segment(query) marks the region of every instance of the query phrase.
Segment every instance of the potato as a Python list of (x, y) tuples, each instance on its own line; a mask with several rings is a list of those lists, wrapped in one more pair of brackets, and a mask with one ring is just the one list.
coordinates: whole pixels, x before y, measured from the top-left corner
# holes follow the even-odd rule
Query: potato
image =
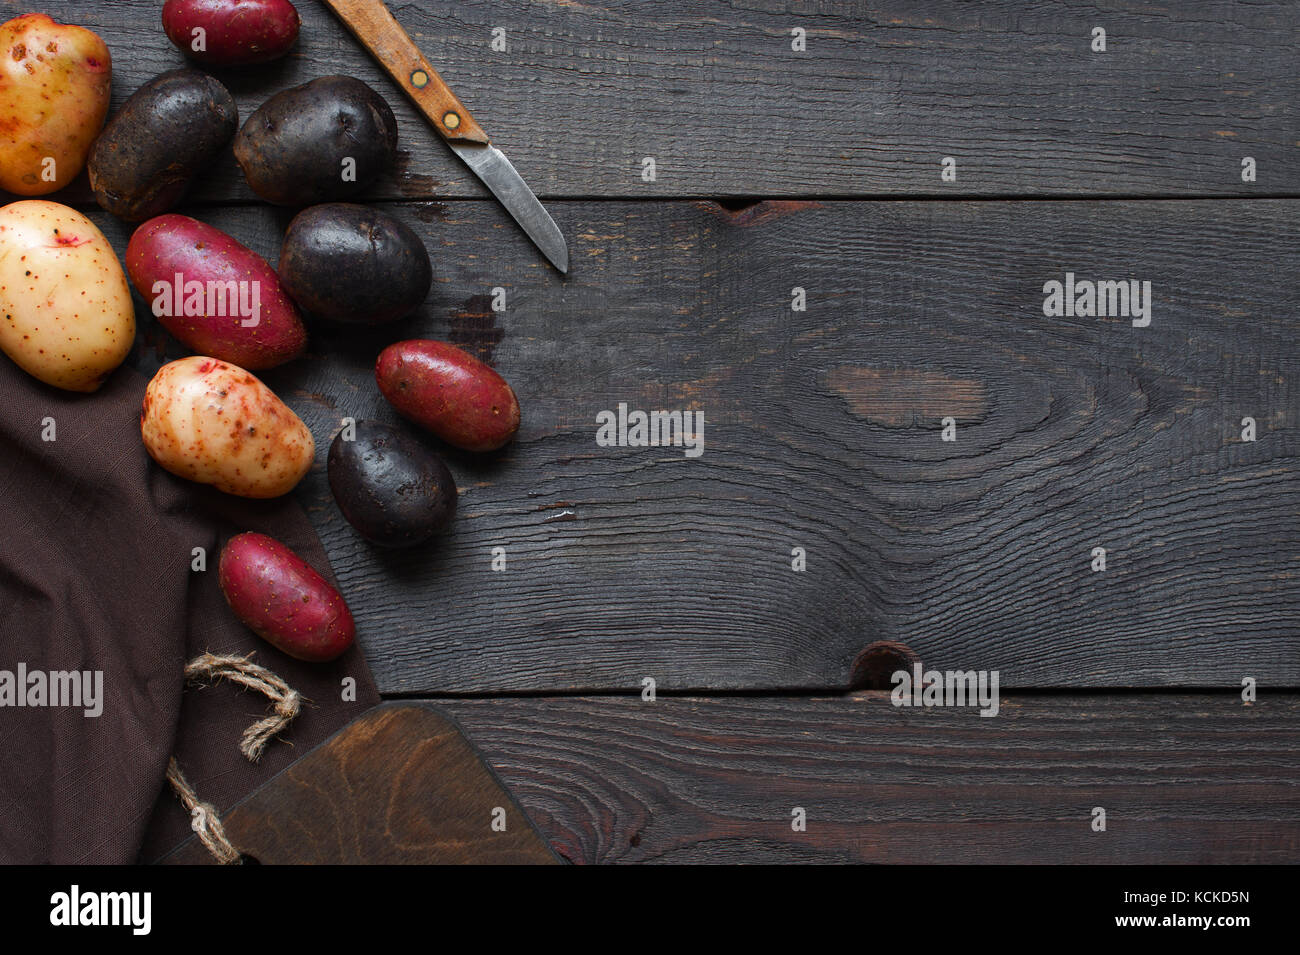
[(162, 23), (167, 36), (185, 54), (200, 62), (220, 66), (236, 66), (268, 62), (286, 54), (295, 43), (300, 29), (300, 17), (290, 0), (166, 0), (162, 12)]
[(24, 14), (0, 26), (0, 188), (24, 196), (45, 195), (67, 186), (80, 172), (108, 113), (111, 89), (111, 56), (100, 36), (79, 26), (60, 24), (43, 14)]
[(382, 394), (400, 414), (432, 432), (449, 444), (468, 451), (481, 452), (498, 449), (514, 438), (520, 423), (520, 408), (513, 390), (497, 372), (471, 355), (449, 344), (427, 340), (409, 340), (396, 343), (383, 350), (376, 363), (375, 376)]
[(193, 356), (164, 365), (149, 383), (142, 405), (141, 428), (145, 448), (157, 463), (178, 477), (213, 486), (226, 493), (249, 498), (274, 498), (290, 492), (310, 469), (316, 448), (310, 430), (271, 390), (246, 370), (207, 356)]
[(100, 207), (128, 221), (140, 221), (167, 211), (180, 200), (197, 174), (203, 170), (231, 139), (238, 127), (238, 109), (230, 93), (219, 81), (198, 70), (182, 69), (161, 74), (138, 88), (114, 116), (92, 149), (88, 170), (90, 183)]
[(332, 321), (376, 324), (398, 320), (421, 306), (431, 287), (432, 270), (427, 250), (418, 235), (402, 222), (382, 212), (360, 205), (334, 203), (314, 206), (298, 214), (289, 226), (281, 249), (278, 273), (290, 296), (309, 314)]
[(406, 547), (424, 542), (450, 523), (456, 511), (458, 491), (453, 477), (442, 459), (415, 438), (379, 422), (357, 421), (353, 432), (346, 428), (336, 436), (328, 455), (328, 478), (331, 491), (343, 515), (365, 540), (384, 547)]
[(182, 215), (168, 214), (143, 223), (129, 240), (126, 256), (127, 269), (137, 290), (151, 304), (154, 315), (181, 342), (193, 350), (253, 371), (276, 367), (301, 355), (306, 346), (306, 332), (300, 315), (270, 265), (256, 253), (214, 227)]
[(395, 117), (385, 100), (362, 81), (348, 76), (326, 76), (276, 94), (249, 117), (235, 138), (234, 153), (251, 188), (266, 201), (283, 205), (306, 205), (355, 197), (395, 161), (398, 131)]
[(47, 200), (23, 200), (0, 209), (0, 347), (20, 367), (43, 382), (69, 391), (94, 392), (123, 361), (133, 345), (135, 330), (134, 308), (125, 275), (109, 242), (90, 220), (72, 208)]
[(325, 662), (337, 658), (353, 644), (355, 635), (354, 620), (343, 598), (329, 582), (286, 545), (266, 535), (250, 532), (233, 537), (223, 549), (219, 560), (218, 577), (220, 589), (236, 617), (260, 637), (291, 657), (310, 662)]

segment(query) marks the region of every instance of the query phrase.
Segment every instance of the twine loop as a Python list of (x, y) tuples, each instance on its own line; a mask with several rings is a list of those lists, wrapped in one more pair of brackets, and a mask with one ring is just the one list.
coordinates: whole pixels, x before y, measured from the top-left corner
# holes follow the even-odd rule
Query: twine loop
[(242, 856), (230, 841), (225, 832), (224, 827), (214, 806), (200, 800), (180, 769), (175, 757), (170, 757), (167, 769), (166, 779), (191, 817), (191, 827), (202, 843), (221, 865), (242, 863)]
[(273, 702), (273, 713), (254, 723), (246, 729), (241, 739), (240, 750), (251, 762), (258, 762), (268, 742), (291, 723), (300, 712), (303, 697), (275, 673), (251, 661), (251, 656), (219, 655), (206, 652), (191, 660), (184, 669), (187, 682), (200, 683), (205, 680), (219, 681), (225, 679), (261, 693)]
[[(241, 736), (240, 751), (251, 763), (259, 760), (270, 740), (286, 728), (299, 714), (304, 698), (275, 673), (253, 662), (251, 656), (221, 655), (205, 652), (187, 663), (184, 669), (185, 681), (201, 685), (205, 681), (217, 682), (224, 679), (261, 693), (270, 699), (273, 705), (271, 713), (249, 726)], [(200, 800), (173, 756), (169, 760), (165, 778), (191, 817), (191, 827), (202, 843), (221, 865), (242, 863), (242, 855), (229, 840), (215, 806)]]

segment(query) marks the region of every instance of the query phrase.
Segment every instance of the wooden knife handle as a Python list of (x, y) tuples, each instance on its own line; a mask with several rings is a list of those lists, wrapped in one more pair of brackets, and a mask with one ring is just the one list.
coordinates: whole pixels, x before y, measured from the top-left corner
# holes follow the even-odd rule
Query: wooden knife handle
[(361, 44), (374, 56), (445, 139), (488, 143), (489, 139), (461, 101), (446, 84), (381, 0), (324, 0)]

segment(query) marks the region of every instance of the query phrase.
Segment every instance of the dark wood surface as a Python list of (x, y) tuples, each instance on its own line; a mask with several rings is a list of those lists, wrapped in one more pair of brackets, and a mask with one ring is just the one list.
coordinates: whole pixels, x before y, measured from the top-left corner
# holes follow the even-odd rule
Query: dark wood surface
[[(1300, 696), (1270, 695), (1245, 705), (1237, 695), (1003, 696), (997, 718), (982, 718), (974, 709), (896, 709), (885, 692), (862, 692), (838, 697), (641, 699), (564, 697), (393, 703), (377, 708), (305, 756), (223, 816), (228, 836), (243, 853), (261, 863), (494, 863), (743, 862), (1250, 864), (1295, 862), (1300, 835)], [(194, 839), (164, 861), (171, 864), (211, 863), (206, 851)], [(488, 824), (496, 807), (506, 810), (506, 831), (494, 833)], [(1104, 832), (1093, 827), (1099, 806), (1104, 812)], [(803, 810), (804, 828), (792, 827), (797, 809)]]
[[(636, 699), (585, 698), (460, 701), (443, 704), (491, 763), (558, 853), (574, 862), (1146, 863), (1294, 863), (1300, 853), (1300, 697), (1268, 696), (1245, 706), (1237, 695), (1005, 696), (997, 718), (982, 718), (973, 710), (895, 709), (884, 692), (837, 698), (659, 698), (654, 704)], [(792, 830), (793, 808), (806, 810), (806, 832)], [(1106, 809), (1106, 831), (1092, 830), (1094, 807)]]
[[(938, 668), (1000, 669), (1006, 687), (1234, 686), (1247, 674), (1272, 687), (1300, 683), (1300, 589), (1294, 585), (1300, 538), (1296, 372), (1300, 207), (1291, 201), (770, 203), (736, 214), (709, 202), (551, 202), (573, 240), (574, 275), (562, 281), (486, 201), (399, 208), (431, 248), (439, 278), (422, 313), (392, 329), (317, 329), (307, 358), (263, 376), (311, 425), (322, 453), (300, 492), (329, 551), (382, 691), (407, 693), (635, 689), (646, 676), (668, 689), (845, 688), (855, 656), (874, 641), (898, 641)], [(525, 413), (519, 440), (496, 457), (448, 456), (463, 495), (455, 530), (434, 546), (394, 554), (369, 546), (342, 520), (324, 479), (324, 450), (344, 417), (397, 420), (373, 385), (373, 357), (389, 341), (424, 336), (454, 340), (490, 360), (515, 386)], [(1152, 325), (1135, 329), (1127, 319), (1043, 317), (1043, 283), (1066, 272), (1152, 281)], [(595, 415), (624, 401), (631, 407), (703, 409), (706, 452), (691, 460), (678, 449), (597, 448)], [(287, 213), (259, 207), (211, 210), (205, 217), (274, 260)], [(183, 354), (144, 315), (138, 364)], [(791, 286), (807, 288), (808, 311), (790, 311)], [(1242, 443), (1240, 419), (1257, 418), (1258, 441)], [(506, 312), (490, 310), (491, 287), (506, 288)], [(791, 548), (806, 548), (807, 572), (791, 570)], [(940, 420), (957, 419), (957, 441), (941, 441)], [(1107, 570), (1092, 571), (1092, 547), (1107, 548)], [(492, 572), (492, 547), (506, 547), (506, 571)], [(118, 243), (129, 231), (103, 215), (98, 218)]]
[[(359, 75), (387, 97), (400, 121), (402, 158), (371, 196), (421, 232), (434, 258), (435, 288), (415, 319), (370, 333), (315, 327), (308, 357), (265, 377), (311, 425), (322, 451), (300, 494), (329, 551), (380, 689), (390, 695), (439, 696), (559, 853), (575, 861), (1297, 861), (1297, 699), (1267, 695), (1249, 708), (1230, 690), (1250, 675), (1268, 689), (1300, 686), (1297, 275), (1300, 6), (1288, 2), (1048, 4), (703, 2), (392, 4), (398, 18), (547, 205), (571, 243), (572, 276), (558, 277), (321, 4), (302, 0), (303, 39), (291, 58), (270, 67), (222, 74), (246, 115), (275, 91), (333, 71)], [(369, 378), (373, 356), (393, 339), (446, 337), (493, 363), (517, 387), (525, 412), (520, 440), (491, 459), (447, 455), (464, 493), (454, 532), (427, 551), (394, 555), (367, 548), (340, 518), (324, 484), (324, 447), (344, 416), (392, 418)], [(899, 652), (871, 658), (875, 680), (910, 654), (939, 669), (998, 669), (1009, 693), (996, 720), (968, 711), (897, 711), (881, 696), (800, 696), (849, 686), (861, 650), (886, 640)], [(90, 5), (49, 0), (46, 11), (100, 31), (115, 53), (115, 106), (152, 75), (185, 62), (161, 34), (155, 0)], [(275, 260), (291, 212), (256, 204), (227, 153), (183, 207)], [(703, 409), (706, 453), (596, 447), (594, 415), (623, 401), (642, 409)], [(1082, 278), (1151, 280), (1155, 312), (1147, 329), (1121, 319), (1044, 317), (1042, 284), (1069, 271)], [(180, 353), (141, 304), (135, 366), (147, 370)], [(1157, 688), (1198, 692), (1035, 695), (1024, 690)], [(646, 676), (671, 693), (652, 705), (634, 695)], [(121, 253), (130, 229), (96, 214)], [(792, 806), (808, 808), (808, 832), (790, 831)], [(87, 207), (84, 180), (56, 198)], [(807, 29), (808, 53), (790, 51), (791, 28)], [(1108, 832), (1090, 830), (1094, 805), (1108, 808)], [(1107, 53), (1088, 50), (1094, 26), (1107, 29)], [(1093, 546), (1108, 548), (1107, 571), (1089, 570)], [(940, 181), (942, 157), (957, 158), (957, 182)], [(942, 417), (958, 420), (957, 442), (940, 441)], [(1258, 421), (1257, 442), (1239, 440), (1242, 417)], [(490, 571), (492, 547), (507, 548), (508, 570)], [(794, 285), (807, 289), (808, 311), (790, 311)], [(807, 548), (807, 572), (789, 569), (794, 546)], [(1258, 181), (1240, 180), (1244, 156), (1257, 160)], [(504, 27), (509, 50), (491, 50), (492, 28)], [(656, 158), (656, 181), (641, 179), (643, 157)], [(495, 287), (506, 289), (506, 312), (490, 308)]]
[[(559, 861), (453, 722), (436, 710), (414, 704), (386, 704), (375, 708), (302, 757), (222, 817), (227, 837), (248, 861), (260, 864), (553, 864)], [(167, 864), (214, 864), (206, 849), (193, 838), (163, 861)]]
[[(535, 2), (460, 0), (453, 4), (416, 1), (391, 4), (397, 18), (539, 195), (585, 197), (953, 195), (1274, 195), (1300, 192), (1296, 145), (1300, 90), (1294, 42), (1300, 27), (1300, 7), (1286, 0), (1250, 3), (1122, 0), (1100, 4), (947, 3), (940, 0), (798, 4), (788, 0)], [(484, 191), (320, 2), (301, 0), (302, 32), (297, 50), (276, 65), (221, 73), (245, 117), (274, 91), (335, 71), (363, 77), (388, 99), (398, 116), (405, 162), (380, 190), (387, 197), (482, 196)], [(114, 54), (115, 105), (155, 74), (186, 62), (161, 33), (158, 0), (45, 1), (41, 9), (99, 31)], [(217, 168), (198, 193), (205, 198), (252, 200), (232, 163)], [(959, 162), (956, 183), (940, 181), (940, 161), (949, 155)], [(1240, 162), (1247, 155), (1258, 161), (1258, 182), (1242, 183)], [(1090, 51), (1093, 28), (1107, 30), (1107, 52)], [(32, 8), (19, 0), (0, 0), (0, 10), (14, 15)], [(490, 43), (495, 27), (504, 29), (508, 50), (495, 53)], [(790, 49), (796, 26), (807, 32), (807, 52)], [(645, 156), (656, 158), (656, 181), (641, 180)]]

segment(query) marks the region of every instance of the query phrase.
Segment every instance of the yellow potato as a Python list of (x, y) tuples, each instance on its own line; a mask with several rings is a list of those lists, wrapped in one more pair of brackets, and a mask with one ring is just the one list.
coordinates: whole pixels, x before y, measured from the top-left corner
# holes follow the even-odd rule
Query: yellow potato
[(211, 485), (224, 492), (248, 498), (274, 498), (292, 490), (312, 466), (315, 450), (313, 435), (303, 422), (262, 382), (242, 368), (210, 357), (194, 356), (169, 363), (159, 370), (147, 387), (141, 414), (142, 437), (149, 454), (167, 471), (189, 480)]
[(71, 183), (85, 165), (90, 148), (104, 124), (109, 106), (111, 87), (111, 57), (101, 37), (82, 27), (57, 23), (44, 14), (25, 14), (0, 25), (0, 188), (25, 196), (45, 195)]
[(0, 348), (25, 371), (48, 384), (70, 391), (93, 392), (122, 363), (133, 345), (136, 320), (128, 281), (109, 242), (90, 220), (72, 208), (47, 200), (24, 200), (0, 208)]

